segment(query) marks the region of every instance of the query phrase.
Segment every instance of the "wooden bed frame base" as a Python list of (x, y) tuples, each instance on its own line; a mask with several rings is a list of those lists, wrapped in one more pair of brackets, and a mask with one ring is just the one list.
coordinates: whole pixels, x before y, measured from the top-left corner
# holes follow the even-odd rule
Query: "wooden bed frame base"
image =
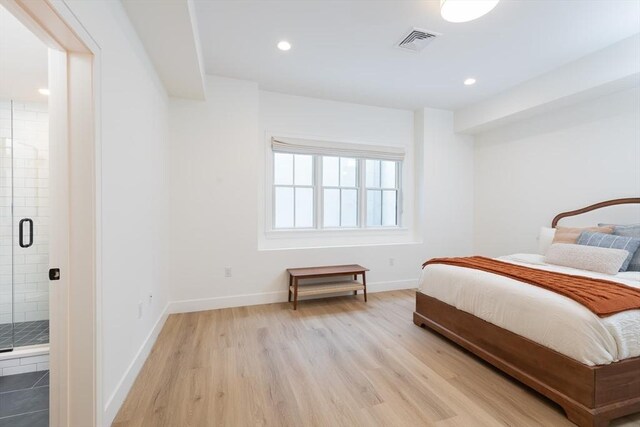
[(587, 366), (559, 353), (424, 294), (416, 292), (416, 310), (413, 317), (416, 325), (430, 328), (465, 348), (494, 366), (559, 404), (564, 410), (569, 420), (582, 427), (607, 427), (610, 420), (634, 413), (640, 412), (640, 356), (603, 366)]

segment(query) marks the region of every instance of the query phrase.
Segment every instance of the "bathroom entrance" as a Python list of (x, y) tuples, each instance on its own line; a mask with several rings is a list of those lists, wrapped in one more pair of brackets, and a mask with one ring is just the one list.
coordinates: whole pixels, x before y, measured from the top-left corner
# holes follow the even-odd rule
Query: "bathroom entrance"
[(96, 225), (100, 202), (99, 185), (99, 85), (99, 48), (64, 2), (44, 0), (0, 0), (0, 400), (0, 425), (61, 426), (99, 424), (101, 403), (99, 345), (99, 267), (97, 250), (101, 232)]
[(49, 236), (50, 222), (48, 72), (48, 47), (6, 9), (0, 5), (0, 389), (2, 401), (0, 408), (0, 425), (26, 425), (44, 427), (49, 424), (49, 377), (50, 359), (49, 336)]

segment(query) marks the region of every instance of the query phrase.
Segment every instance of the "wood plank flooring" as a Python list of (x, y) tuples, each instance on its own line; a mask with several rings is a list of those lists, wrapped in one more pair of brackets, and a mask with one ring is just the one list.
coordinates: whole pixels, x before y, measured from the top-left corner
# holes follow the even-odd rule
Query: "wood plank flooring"
[[(361, 295), (301, 302), (296, 312), (285, 303), (173, 315), (168, 319), (148, 359), (114, 422), (113, 427), (154, 426), (424, 426), (444, 427), (493, 426), (572, 426), (559, 407), (441, 337), (412, 323), (415, 295), (413, 290), (369, 294), (369, 303), (363, 304)], [(640, 426), (640, 414), (615, 421), (612, 426)]]

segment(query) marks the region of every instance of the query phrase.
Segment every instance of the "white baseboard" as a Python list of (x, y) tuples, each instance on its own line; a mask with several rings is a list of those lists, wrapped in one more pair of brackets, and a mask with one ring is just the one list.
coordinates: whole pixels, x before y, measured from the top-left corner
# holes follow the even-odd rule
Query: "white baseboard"
[(248, 306), (281, 302), (287, 300), (287, 291), (270, 292), (249, 294), (196, 299), (174, 301), (169, 304), (169, 313), (183, 313), (235, 307)]
[(408, 280), (391, 281), (383, 282), (375, 282), (367, 284), (367, 289), (368, 293), (372, 293), (390, 291), (395, 290), (414, 289), (418, 287), (418, 281), (415, 279)]
[(107, 427), (111, 425), (147, 358), (168, 316), (169, 302), (167, 304), (136, 354), (133, 360), (118, 383), (115, 390), (105, 404), (103, 416), (103, 425)]
[[(169, 304), (169, 313), (182, 313), (236, 307), (285, 302), (288, 300), (288, 290), (279, 291), (218, 297), (174, 301)], [(417, 280), (407, 280), (367, 283), (367, 289), (368, 293), (380, 292), (405, 289), (412, 289), (417, 287)]]

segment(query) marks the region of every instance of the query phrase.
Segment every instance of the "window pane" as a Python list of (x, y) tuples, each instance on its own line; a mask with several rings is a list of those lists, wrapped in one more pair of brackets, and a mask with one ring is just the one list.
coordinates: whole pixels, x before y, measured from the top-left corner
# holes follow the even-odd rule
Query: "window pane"
[(324, 156), (322, 161), (323, 163), (323, 186), (339, 186), (339, 157), (328, 157)]
[(396, 162), (390, 161), (381, 161), (381, 188), (396, 188)]
[(357, 190), (341, 190), (341, 227), (357, 227)]
[(382, 223), (382, 217), (381, 219), (382, 210), (381, 191), (377, 190), (367, 190), (367, 226), (380, 226)]
[(366, 160), (366, 187), (380, 188), (380, 161), (376, 160)]
[(350, 158), (340, 158), (340, 186), (347, 187), (356, 187), (357, 163), (356, 159)]
[(387, 226), (392, 226), (397, 225), (397, 192), (385, 190), (382, 196), (382, 225)]
[(313, 177), (313, 157), (310, 155), (295, 155), (295, 185), (301, 185), (308, 186), (312, 185)]
[(274, 153), (274, 184), (279, 185), (293, 185), (293, 155), (284, 153)]
[(294, 205), (293, 188), (281, 187), (275, 187), (275, 228), (292, 228), (294, 225), (294, 220), (293, 216), (294, 212)]
[(340, 190), (336, 189), (324, 189), (323, 201), (324, 205), (323, 214), (323, 223), (324, 227), (340, 227)]
[(295, 227), (313, 227), (313, 188), (295, 188)]

